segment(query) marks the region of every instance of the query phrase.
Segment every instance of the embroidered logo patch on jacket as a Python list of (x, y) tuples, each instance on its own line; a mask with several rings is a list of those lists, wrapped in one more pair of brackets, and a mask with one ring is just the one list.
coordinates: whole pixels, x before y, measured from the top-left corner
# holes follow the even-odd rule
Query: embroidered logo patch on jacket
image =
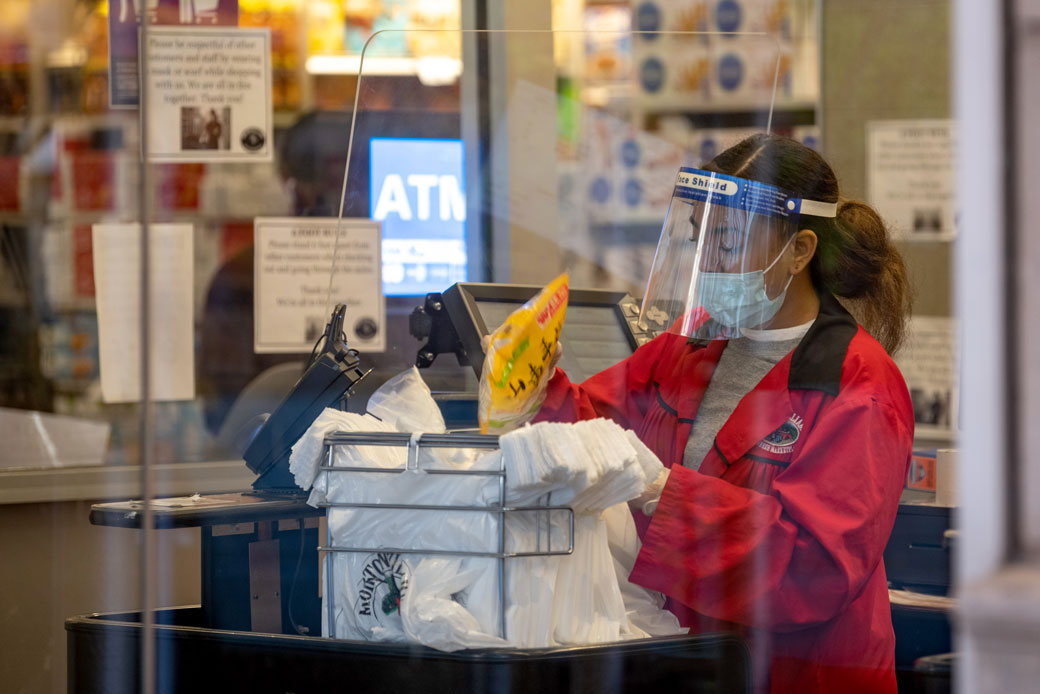
[(794, 413), (782, 425), (757, 444), (758, 448), (774, 455), (786, 455), (791, 453), (801, 433), (803, 426), (803, 419)]

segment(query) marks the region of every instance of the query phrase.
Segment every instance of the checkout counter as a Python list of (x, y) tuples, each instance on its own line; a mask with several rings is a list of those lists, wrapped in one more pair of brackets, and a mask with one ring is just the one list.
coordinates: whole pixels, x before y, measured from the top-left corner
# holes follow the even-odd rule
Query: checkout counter
[[(337, 404), (364, 379), (357, 354), (341, 341), (342, 309), (338, 307), (326, 331), (323, 348), (296, 385), (266, 421), (261, 418), (243, 457), (257, 477), (251, 492), (156, 500), (150, 513), (155, 529), (199, 527), (201, 531), (201, 605), (156, 610), (157, 692), (232, 691), (327, 692), (330, 687), (347, 684), (377, 691), (425, 691), (433, 684), (448, 691), (493, 692), (642, 692), (682, 681), (694, 691), (751, 691), (749, 647), (737, 634), (716, 634), (650, 639), (595, 646), (547, 649), (488, 649), (447, 653), (416, 645), (321, 639), (321, 608), (318, 550), (325, 510), (309, 507), (297, 488), (294, 496), (287, 463), (290, 447), (324, 407)], [(458, 284), (442, 294), (430, 295), (409, 321), (412, 334), (423, 342), (415, 361), (428, 367), (439, 354), (453, 354), (461, 366), (481, 367), (480, 338), (540, 288), (534, 286)], [(132, 692), (139, 688), (142, 627), (141, 613), (90, 614), (67, 620), (69, 692)], [(563, 339), (570, 345), (560, 364), (571, 373), (589, 375), (627, 356), (648, 337), (633, 329), (637, 309), (634, 300), (621, 292), (571, 291)], [(92, 524), (140, 529), (143, 517), (141, 501), (94, 504), (90, 518)], [(435, 393), (449, 426), (475, 425), (475, 394)]]
[[(379, 691), (421, 691), (433, 684), (448, 691), (579, 692), (645, 692), (682, 682), (694, 691), (751, 691), (751, 667), (747, 644), (735, 634), (717, 634), (651, 639), (588, 647), (528, 650), (492, 649), (446, 653), (415, 645), (322, 639), (318, 546), (323, 536), (324, 510), (308, 506), (302, 496), (285, 494), (292, 482), (287, 469), (289, 447), (323, 408), (336, 402), (363, 378), (356, 354), (340, 342), (334, 313), (322, 353), (254, 437), (244, 457), (257, 478), (253, 492), (156, 500), (150, 512), (155, 528), (199, 527), (201, 531), (201, 604), (156, 611), (157, 691), (235, 691), (324, 692), (341, 683)], [(911, 675), (916, 658), (951, 651), (948, 602), (950, 509), (933, 505), (924, 492), (907, 492), (884, 557), (891, 585), (899, 595), (932, 594), (928, 600), (892, 600), (901, 688), (911, 689), (916, 678)], [(411, 318), (411, 333), (422, 341), (416, 363), (427, 367), (440, 354), (453, 353), (461, 365), (479, 369), (481, 337), (539, 288), (458, 283), (442, 294), (431, 294)], [(107, 613), (68, 619), (68, 692), (129, 692), (138, 689), (142, 626), (140, 613)], [(579, 380), (621, 359), (650, 337), (634, 326), (637, 309), (634, 299), (616, 291), (573, 291), (562, 338), (568, 345), (560, 365)], [(93, 524), (141, 529), (142, 503), (128, 501), (93, 505), (90, 518)], [(435, 394), (450, 424), (475, 420), (474, 395)]]
[[(202, 531), (202, 604), (156, 611), (157, 692), (230, 691), (324, 692), (349, 684), (367, 691), (425, 692), (432, 684), (446, 691), (489, 692), (641, 692), (679, 681), (691, 683), (692, 691), (750, 692), (750, 656), (745, 641), (734, 635), (722, 634), (650, 639), (598, 646), (531, 650), (495, 649), (447, 653), (412, 644), (376, 643), (321, 638), (318, 556), (320, 510), (307, 506), (303, 499), (271, 499), (243, 493), (172, 500), (152, 512), (156, 528), (199, 526)], [(142, 628), (140, 613), (91, 614), (67, 620), (69, 692), (137, 692)], [(91, 511), (92, 523), (140, 528), (138, 502), (99, 503)]]

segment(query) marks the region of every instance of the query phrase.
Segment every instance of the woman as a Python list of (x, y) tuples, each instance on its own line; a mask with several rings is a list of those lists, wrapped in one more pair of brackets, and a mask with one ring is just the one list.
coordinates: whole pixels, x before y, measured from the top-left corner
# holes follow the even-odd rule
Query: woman
[[(604, 415), (634, 430), (670, 469), (640, 500), (635, 514), (644, 543), (630, 580), (667, 595), (670, 607), (693, 632), (740, 629), (750, 639), (756, 687), (777, 692), (895, 692), (894, 640), (882, 553), (892, 528), (911, 453), (914, 419), (906, 384), (889, 355), (900, 343), (910, 302), (905, 268), (879, 217), (867, 204), (841, 200), (835, 174), (819, 155), (793, 140), (757, 134), (719, 155), (702, 170), (681, 170), (640, 316), (664, 331), (624, 361), (576, 385), (559, 369), (552, 378), (539, 418), (565, 422)], [(866, 327), (860, 327), (836, 297), (854, 307)]]

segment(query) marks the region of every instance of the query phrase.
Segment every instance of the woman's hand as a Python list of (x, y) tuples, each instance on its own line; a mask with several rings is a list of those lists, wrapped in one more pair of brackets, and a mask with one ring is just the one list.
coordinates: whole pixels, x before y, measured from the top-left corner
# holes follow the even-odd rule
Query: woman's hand
[(630, 507), (634, 511), (640, 511), (648, 516), (652, 516), (659, 502), (664, 488), (668, 479), (669, 471), (666, 467), (659, 475), (656, 480), (649, 484), (641, 494), (628, 502)]
[(562, 345), (558, 340), (555, 345), (554, 353), (550, 360), (548, 367), (548, 378), (552, 379), (555, 374), (556, 367), (562, 355)]

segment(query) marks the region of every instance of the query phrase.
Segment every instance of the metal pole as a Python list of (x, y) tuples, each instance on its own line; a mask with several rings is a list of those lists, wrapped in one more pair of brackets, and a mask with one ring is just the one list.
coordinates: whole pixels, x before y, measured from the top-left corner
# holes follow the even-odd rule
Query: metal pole
[(500, 556), (498, 560), (499, 586), (499, 607), (502, 638), (508, 641), (508, 634), (506, 622), (506, 615), (505, 600), (506, 596), (505, 581), (505, 496), (506, 486), (504, 456), (500, 458), (500, 475), (499, 480), (499, 552)]
[(140, 451), (142, 514), (142, 559), (141, 582), (142, 618), (141, 666), (140, 692), (153, 694), (155, 690), (156, 664), (154, 617), (158, 565), (152, 507), (154, 430), (152, 419), (150, 371), (150, 251), (150, 190), (148, 102), (147, 98), (149, 21), (147, 7), (142, 3), (142, 10), (138, 16), (140, 24), (138, 52), (139, 76), (138, 105), (140, 140), (139, 212), (140, 216), (140, 314), (141, 446)]
[[(334, 614), (335, 616), (333, 579), (334, 573), (332, 564), (336, 553), (332, 552), (325, 552), (326, 569), (325, 576), (325, 596), (327, 608), (328, 633), (330, 638), (335, 638), (335, 633)], [(332, 547), (331, 524), (332, 508), (326, 512), (326, 547)], [(332, 446), (326, 445), (325, 449), (326, 465), (331, 467), (333, 461)], [(326, 471), (325, 475), (327, 484), (329, 476)], [(325, 488), (328, 489), (328, 483)]]
[[(326, 599), (329, 636), (331, 638), (336, 638), (334, 618), (335, 614), (334, 606), (333, 567), (333, 563), (336, 553), (334, 552), (325, 552), (326, 569), (325, 594)], [(331, 522), (332, 509), (326, 515), (326, 546), (332, 547), (331, 528)]]

